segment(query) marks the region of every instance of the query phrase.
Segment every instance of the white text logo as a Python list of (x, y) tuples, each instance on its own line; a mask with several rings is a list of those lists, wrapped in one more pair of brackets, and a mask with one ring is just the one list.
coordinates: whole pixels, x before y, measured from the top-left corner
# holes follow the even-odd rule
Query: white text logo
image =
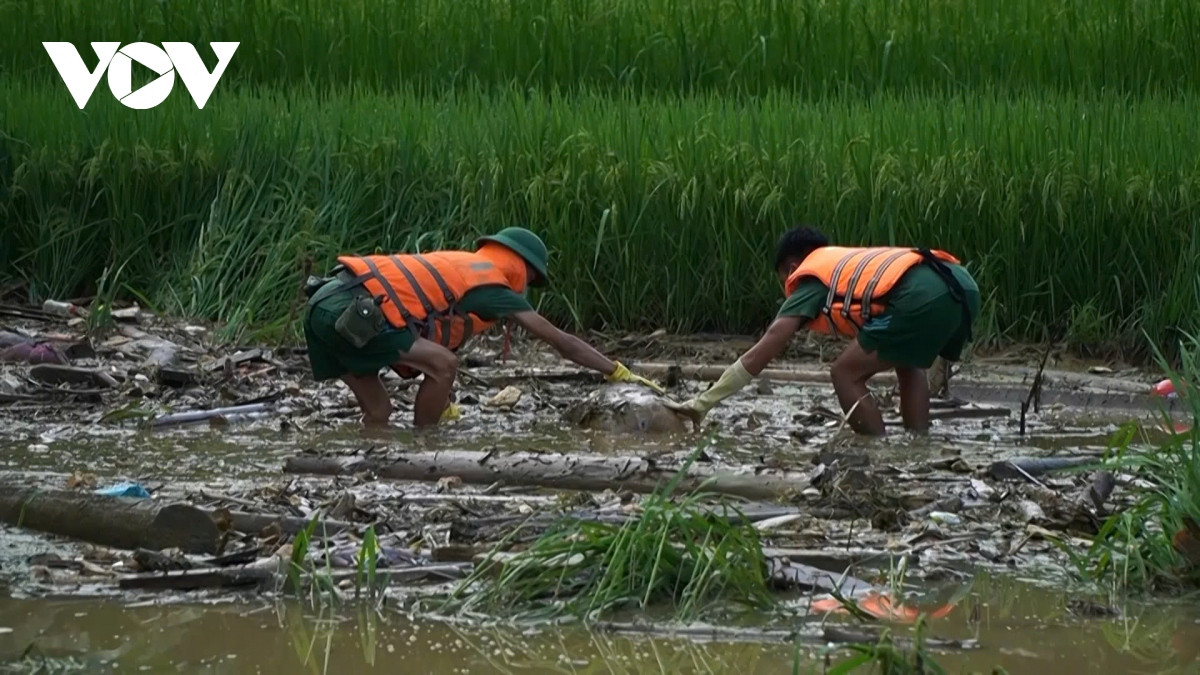
[[(98, 59), (96, 69), (90, 72), (75, 47), (70, 42), (44, 42), (42, 43), (79, 108), (83, 110), (106, 70), (109, 89), (122, 104), (133, 109), (150, 109), (162, 103), (172, 91), (176, 71), (198, 108), (203, 109), (240, 42), (211, 42), (211, 48), (219, 60), (213, 71), (208, 71), (194, 46), (185, 42), (164, 42), (161, 47), (143, 41), (122, 46), (117, 42), (92, 42), (91, 46)], [(132, 90), (132, 65), (135, 61), (157, 74), (157, 78), (135, 91)]]

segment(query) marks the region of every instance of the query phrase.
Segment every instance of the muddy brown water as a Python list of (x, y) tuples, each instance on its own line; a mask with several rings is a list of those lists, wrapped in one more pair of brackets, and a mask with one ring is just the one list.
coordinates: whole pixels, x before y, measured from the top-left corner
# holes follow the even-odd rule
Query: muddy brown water
[[(529, 633), (510, 628), (451, 625), (429, 620), (414, 620), (399, 611), (340, 607), (335, 613), (239, 595), (204, 603), (188, 597), (57, 597), (23, 593), (20, 582), (29, 556), (74, 545), (6, 527), (0, 533), (0, 672), (114, 672), (331, 673), (384, 672), (419, 673), (789, 673), (798, 657), (801, 672), (822, 672), (822, 658), (810, 644), (799, 655), (792, 644), (727, 640), (700, 641), (675, 637), (624, 637), (567, 628)], [(465, 405), (465, 419), (433, 434), (417, 434), (401, 429), (380, 434), (360, 431), (353, 422), (330, 426), (300, 419), (284, 430), (271, 418), (214, 430), (203, 424), (153, 432), (112, 425), (59, 426), (34, 419), (11, 419), (0, 437), (0, 472), (55, 483), (75, 471), (95, 474), (102, 485), (128, 479), (168, 490), (226, 489), (279, 479), (281, 462), (302, 449), (362, 449), (368, 445), (418, 449), (503, 449), (637, 453), (675, 451), (694, 447), (695, 438), (651, 438), (570, 430), (563, 424), (563, 407), (545, 401), (577, 395), (575, 385), (555, 385), (509, 412)], [(968, 597), (949, 616), (932, 622), (932, 634), (945, 639), (979, 638), (980, 649), (933, 651), (948, 672), (989, 672), (996, 665), (1015, 673), (1200, 672), (1200, 611), (1193, 605), (1157, 600), (1120, 607), (1119, 616), (1081, 616), (1060, 576), (1015, 568), (1007, 573), (984, 572), (974, 578)], [(881, 463), (934, 458), (952, 451), (978, 465), (1014, 454), (1100, 452), (1122, 422), (1150, 417), (1144, 406), (1075, 408), (1065, 398), (1031, 416), (1028, 436), (1018, 435), (1016, 409), (1007, 417), (937, 423), (929, 437), (915, 438), (899, 432), (879, 441), (849, 440)], [(837, 425), (808, 421), (808, 432), (797, 434), (798, 418), (816, 406), (837, 407), (828, 391), (819, 386), (775, 385), (770, 392), (746, 392), (710, 416), (724, 427), (709, 451), (730, 462), (774, 460), (804, 465)]]
[[(13, 672), (25, 672), (39, 664), (53, 672), (358, 673), (790, 673), (797, 657), (803, 672), (821, 672), (822, 658), (816, 647), (797, 650), (789, 644), (742, 641), (701, 641), (667, 637), (622, 636), (563, 627), (531, 634), (497, 627), (473, 627), (407, 619), (403, 614), (347, 608), (334, 617), (293, 604), (246, 603), (131, 605), (105, 600), (7, 599), (0, 601), (0, 661), (12, 664)], [(978, 591), (977, 619), (964, 607), (931, 625), (939, 637), (978, 638), (982, 647), (972, 651), (936, 651), (932, 655), (949, 672), (989, 672), (998, 665), (1015, 674), (1113, 673), (1194, 672), (1200, 643), (1200, 627), (1194, 607), (1129, 607), (1123, 617), (1090, 620), (1072, 615), (1062, 594), (1011, 580), (993, 579)]]

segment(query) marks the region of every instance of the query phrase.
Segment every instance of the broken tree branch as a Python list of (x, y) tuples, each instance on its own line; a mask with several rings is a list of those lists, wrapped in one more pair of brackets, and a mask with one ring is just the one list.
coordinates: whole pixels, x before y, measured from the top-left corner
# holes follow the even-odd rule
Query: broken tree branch
[[(471, 451), (410, 452), (389, 458), (342, 458), (307, 455), (291, 458), (283, 465), (286, 473), (330, 475), (351, 475), (365, 472), (387, 479), (433, 481), (444, 477), (457, 476), (466, 483), (489, 484), (499, 480), (516, 485), (530, 485), (560, 489), (597, 491), (607, 489), (624, 489), (648, 494), (670, 481), (681, 466), (644, 457), (522, 452), (505, 454)], [(770, 499), (796, 495), (811, 485), (812, 474), (759, 466), (723, 467), (693, 463), (679, 485), (681, 491), (694, 491), (703, 484), (706, 491), (740, 496), (752, 499)]]

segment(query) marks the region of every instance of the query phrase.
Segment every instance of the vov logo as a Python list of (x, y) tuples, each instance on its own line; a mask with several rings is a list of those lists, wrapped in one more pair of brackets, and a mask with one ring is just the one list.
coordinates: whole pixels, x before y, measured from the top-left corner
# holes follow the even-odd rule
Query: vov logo
[[(99, 61), (94, 72), (88, 69), (76, 48), (70, 42), (42, 42), (43, 45), (79, 108), (84, 108), (107, 70), (108, 87), (114, 96), (125, 106), (132, 109), (151, 109), (163, 102), (172, 91), (177, 73), (199, 109), (203, 109), (240, 43), (236, 42), (211, 42), (211, 48), (219, 59), (213, 71), (208, 71), (194, 46), (185, 42), (164, 42), (161, 47), (147, 42), (136, 42), (121, 47), (120, 42), (92, 42), (91, 46)], [(134, 61), (158, 74), (157, 78), (136, 90), (132, 91), (132, 65)]]

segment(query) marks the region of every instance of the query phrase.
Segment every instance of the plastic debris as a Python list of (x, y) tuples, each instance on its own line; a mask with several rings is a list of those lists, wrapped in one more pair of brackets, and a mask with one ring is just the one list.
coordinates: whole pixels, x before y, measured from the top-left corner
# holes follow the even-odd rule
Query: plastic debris
[(53, 300), (46, 300), (42, 306), (43, 311), (49, 314), (66, 318), (71, 317), (81, 317), (85, 315), (85, 311), (81, 308), (69, 302)]
[(939, 511), (934, 511), (929, 513), (930, 520), (938, 524), (957, 525), (961, 523), (961, 518), (955, 514)]
[(95, 493), (107, 496), (120, 497), (149, 498), (151, 495), (143, 486), (135, 482), (123, 482), (107, 488), (97, 489)]
[(1167, 398), (1177, 398), (1178, 396), (1173, 383), (1170, 379), (1165, 379), (1153, 385), (1152, 390), (1155, 395)]

